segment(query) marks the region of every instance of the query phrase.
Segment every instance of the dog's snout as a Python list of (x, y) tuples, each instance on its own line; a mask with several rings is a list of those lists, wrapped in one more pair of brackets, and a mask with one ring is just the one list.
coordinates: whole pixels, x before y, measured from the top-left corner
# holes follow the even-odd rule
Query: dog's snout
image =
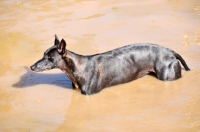
[(34, 71), (36, 67), (34, 66), (36, 65), (32, 65), (31, 67), (30, 65), (30, 68), (33, 72)]

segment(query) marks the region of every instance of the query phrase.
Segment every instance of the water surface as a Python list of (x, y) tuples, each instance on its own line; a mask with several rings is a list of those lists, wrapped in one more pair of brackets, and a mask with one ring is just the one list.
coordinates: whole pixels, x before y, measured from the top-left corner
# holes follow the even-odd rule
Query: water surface
[[(183, 1), (175, 0), (162, 1), (157, 0), (147, 1), (132, 0), (120, 1), (112, 1), (104, 0), (100, 1), (92, 0), (57, 1), (51, 0), (45, 2), (41, 1), (11, 1), (2, 0), (0, 8), (0, 116), (0, 131), (5, 132), (46, 132), (50, 131), (61, 132), (110, 132), (115, 131), (122, 132), (130, 132), (134, 131), (141, 132), (200, 132), (200, 23), (200, 0)], [(77, 53), (85, 55), (99, 53), (114, 49), (128, 44), (142, 42), (155, 43), (172, 49), (179, 53), (184, 58), (191, 70), (187, 73), (183, 68), (182, 72), (183, 77), (178, 80), (170, 82), (164, 82), (160, 81), (151, 75), (147, 75), (139, 79), (126, 84), (121, 85), (108, 88), (95, 95), (89, 96), (82, 95), (77, 91), (71, 89), (71, 82), (59, 69), (39, 73), (35, 73), (29, 70), (29, 66), (42, 57), (44, 51), (54, 44), (54, 33), (67, 41), (67, 49)]]

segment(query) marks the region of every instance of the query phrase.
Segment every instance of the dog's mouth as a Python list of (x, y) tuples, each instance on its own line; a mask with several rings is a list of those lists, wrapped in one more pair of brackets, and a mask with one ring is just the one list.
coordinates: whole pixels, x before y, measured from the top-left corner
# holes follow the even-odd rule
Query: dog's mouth
[(31, 70), (35, 72), (39, 72), (43, 71), (43, 69), (39, 69), (34, 65), (33, 64), (30, 68)]
[(29, 68), (33, 71), (36, 72), (41, 72), (45, 70), (33, 69)]
[(40, 69), (33, 65), (33, 66), (30, 67), (31, 70), (35, 72), (40, 72), (45, 71), (53, 69), (49, 67), (50, 68)]

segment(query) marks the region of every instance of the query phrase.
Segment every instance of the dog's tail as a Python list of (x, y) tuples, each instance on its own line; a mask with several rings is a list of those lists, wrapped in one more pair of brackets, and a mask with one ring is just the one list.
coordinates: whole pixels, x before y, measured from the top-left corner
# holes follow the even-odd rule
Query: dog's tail
[(184, 67), (186, 71), (189, 71), (190, 70), (183, 58), (177, 53), (173, 51), (174, 56), (175, 54), (176, 59), (178, 59)]

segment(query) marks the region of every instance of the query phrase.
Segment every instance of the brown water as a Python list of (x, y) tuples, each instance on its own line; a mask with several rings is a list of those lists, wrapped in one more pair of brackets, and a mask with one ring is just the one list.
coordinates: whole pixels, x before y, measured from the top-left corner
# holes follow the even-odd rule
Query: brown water
[[(132, 0), (116, 1), (106, 0), (98, 1), (92, 0), (56, 1), (50, 0), (45, 2), (39, 1), (31, 2), (27, 0), (17, 1), (11, 1), (2, 0), (0, 7), (0, 132), (45, 132), (49, 131), (62, 132), (134, 132), (200, 132), (200, 0), (170, 0), (166, 1), (154, 0), (148, 1)], [(106, 89), (95, 95), (89, 96), (83, 96), (77, 91), (71, 89), (71, 85), (69, 79), (59, 70), (55, 70), (39, 73), (35, 73), (29, 70), (29, 66), (42, 57), (44, 51), (48, 48), (53, 45), (54, 38), (54, 34), (64, 38), (68, 42), (67, 49), (83, 55), (104, 52), (127, 44), (141, 42), (156, 43), (172, 49), (181, 54), (189, 66), (192, 70), (188, 72), (183, 71), (183, 77), (177, 81), (169, 82), (164, 82), (160, 81), (153, 76), (147, 75), (133, 82)]]

